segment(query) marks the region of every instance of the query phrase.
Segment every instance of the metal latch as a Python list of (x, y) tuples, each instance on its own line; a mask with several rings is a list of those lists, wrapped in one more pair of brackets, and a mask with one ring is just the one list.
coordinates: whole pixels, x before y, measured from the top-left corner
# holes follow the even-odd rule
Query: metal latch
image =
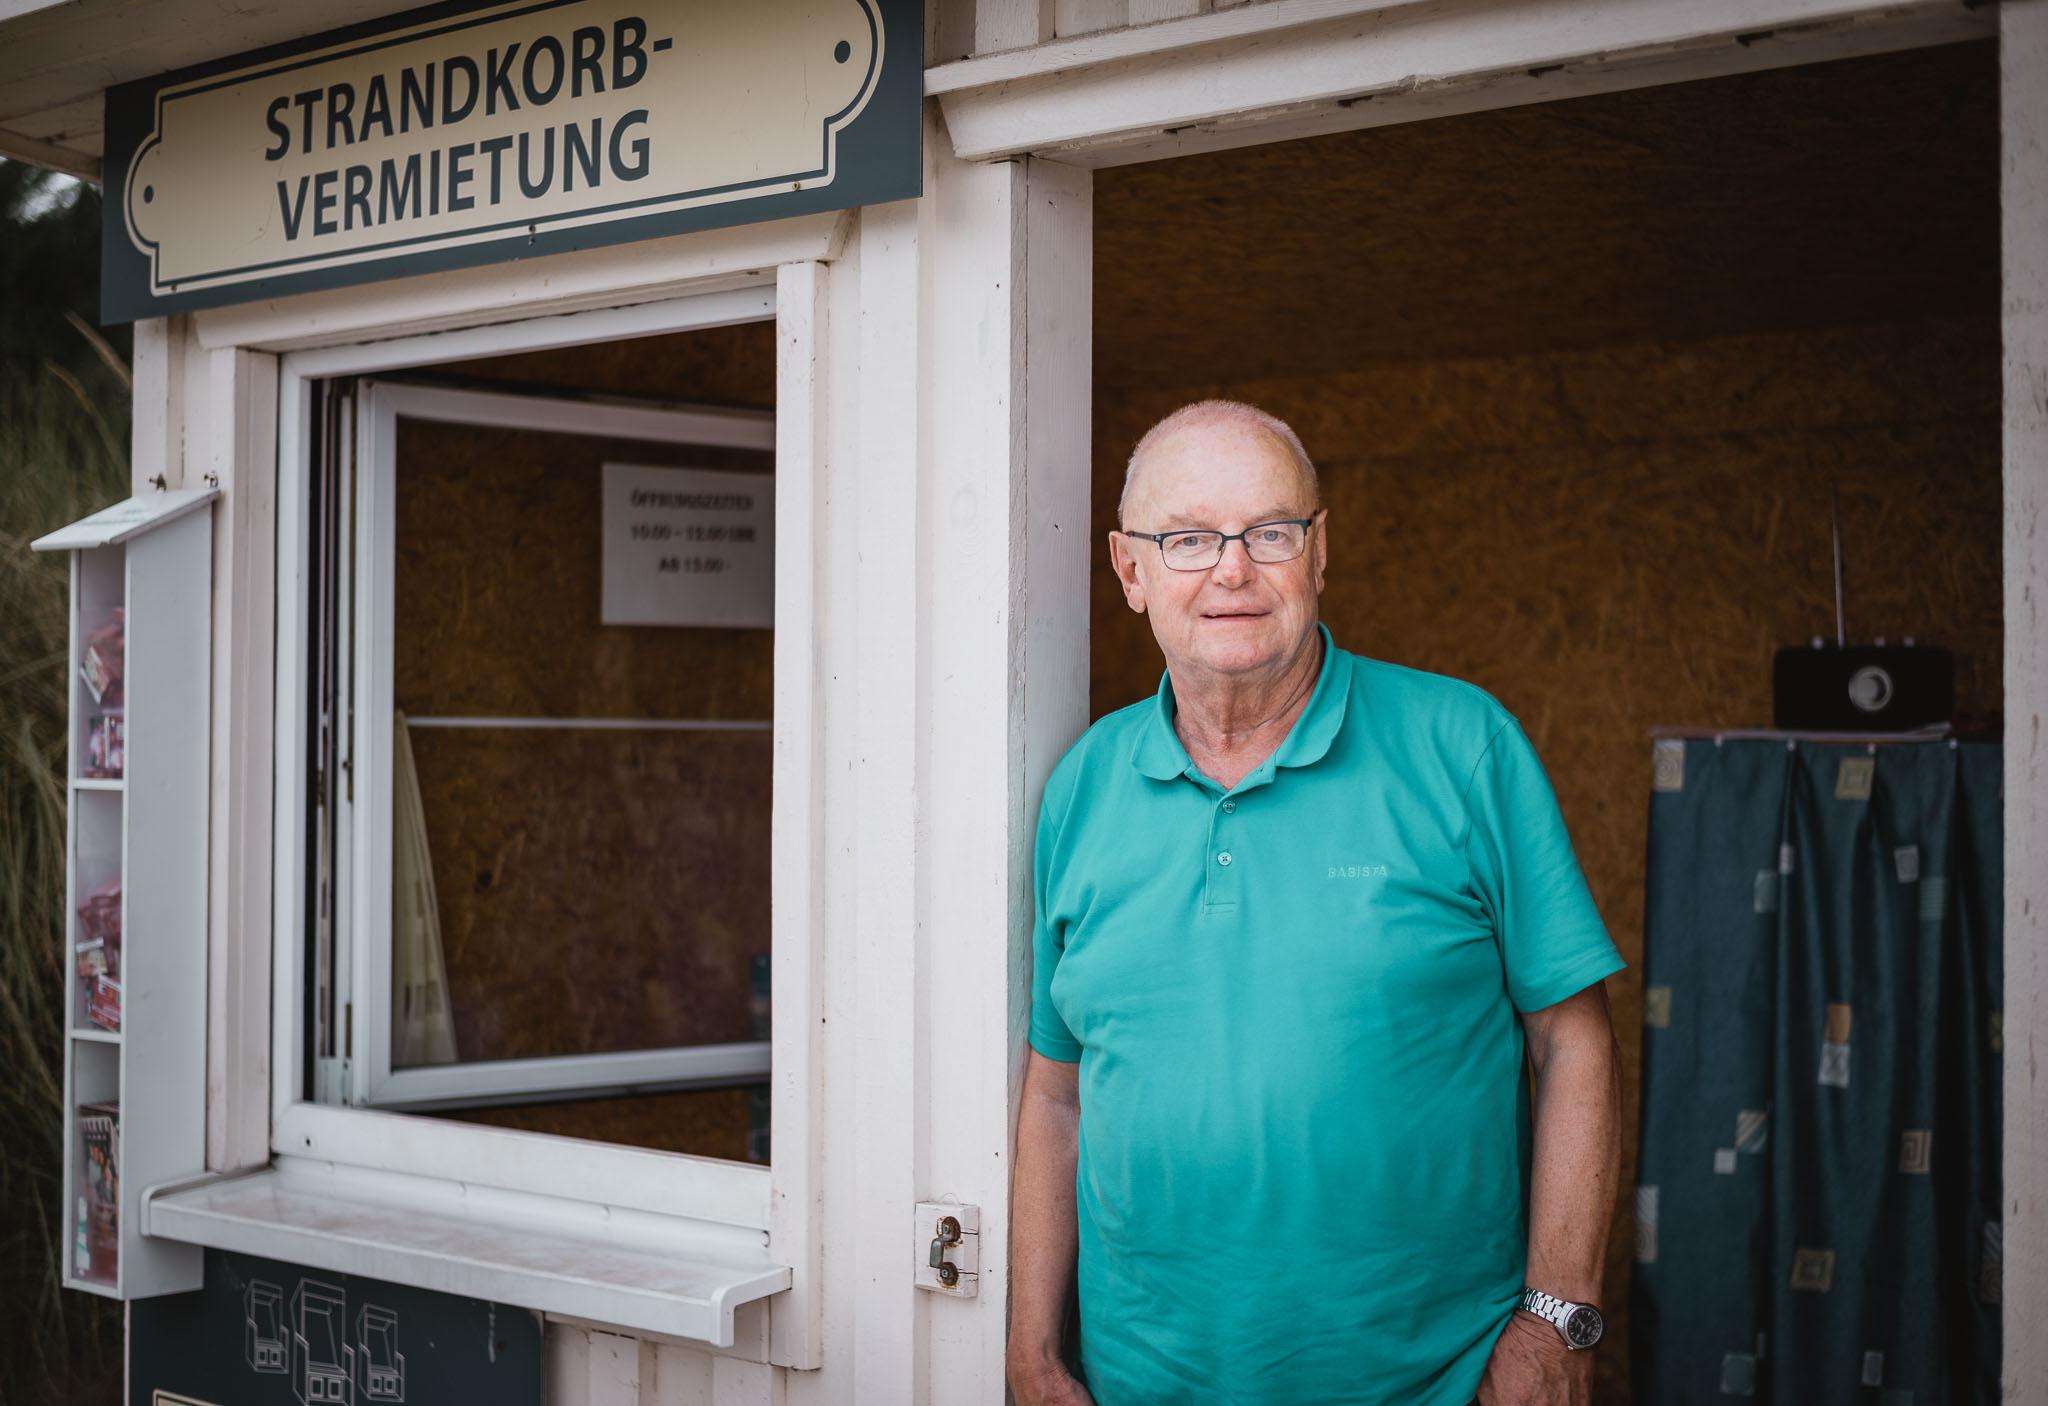
[(957, 1297), (972, 1297), (977, 1293), (979, 1274), (979, 1207), (949, 1202), (920, 1203), (916, 1208), (915, 1231), (918, 1256), (914, 1282), (918, 1287)]

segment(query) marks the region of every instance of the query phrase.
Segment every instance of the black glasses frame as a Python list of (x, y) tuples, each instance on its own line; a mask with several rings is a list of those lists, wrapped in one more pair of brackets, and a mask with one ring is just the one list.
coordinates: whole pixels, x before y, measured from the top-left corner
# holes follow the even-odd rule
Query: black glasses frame
[[(1250, 525), (1237, 534), (1221, 534), (1212, 529), (1180, 529), (1159, 533), (1140, 532), (1121, 529), (1126, 536), (1154, 541), (1161, 551), (1162, 561), (1169, 569), (1184, 571), (1209, 571), (1220, 563), (1229, 543), (1234, 540), (1244, 542), (1248, 559), (1257, 564), (1279, 564), (1298, 559), (1306, 550), (1317, 516), (1303, 518), (1273, 519)], [(1281, 524), (1300, 525), (1304, 530), (1301, 550), (1290, 557), (1262, 563), (1251, 556), (1248, 535), (1262, 528)], [(1164, 545), (1166, 540), (1174, 537), (1211, 534), (1219, 536), (1216, 561), (1201, 567), (1178, 567), (1165, 559)]]

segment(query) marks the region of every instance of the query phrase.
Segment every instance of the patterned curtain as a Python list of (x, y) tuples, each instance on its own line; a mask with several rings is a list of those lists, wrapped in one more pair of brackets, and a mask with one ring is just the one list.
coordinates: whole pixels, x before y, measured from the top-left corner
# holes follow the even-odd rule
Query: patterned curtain
[(1786, 1406), (1942, 1406), (1997, 1401), (1999, 1362), (2002, 901), (2001, 750), (1997, 743), (1824, 741), (1780, 736), (1657, 740), (1649, 824), (1637, 1244), (1631, 1299), (1631, 1367), (1637, 1400), (1659, 1406), (1753, 1398)]

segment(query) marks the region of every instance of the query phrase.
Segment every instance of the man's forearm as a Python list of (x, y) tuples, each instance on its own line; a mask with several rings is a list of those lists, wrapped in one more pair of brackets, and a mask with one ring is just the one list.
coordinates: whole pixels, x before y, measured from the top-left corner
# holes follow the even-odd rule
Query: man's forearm
[(1599, 1302), (1609, 1219), (1619, 1171), (1621, 1091), (1618, 1053), (1602, 998), (1596, 1020), (1582, 1016), (1558, 1021), (1540, 1047), (1532, 1043), (1532, 1058), (1537, 1065), (1533, 1108), (1534, 1140), (1526, 1283), (1570, 1301)]
[(1077, 1234), (1074, 1187), (1079, 1109), (1030, 1085), (1041, 1083), (1036, 1077), (1027, 1084), (1020, 1112), (1012, 1199), (1009, 1356), (1014, 1368), (1057, 1363), (1066, 1297), (1074, 1266)]

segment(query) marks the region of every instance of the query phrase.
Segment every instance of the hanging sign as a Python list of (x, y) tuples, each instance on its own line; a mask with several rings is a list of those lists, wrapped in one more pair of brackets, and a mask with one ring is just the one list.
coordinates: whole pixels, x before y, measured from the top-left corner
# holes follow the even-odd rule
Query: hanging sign
[(601, 620), (603, 624), (773, 628), (774, 476), (724, 470), (663, 468), (610, 463), (603, 467)]
[(918, 195), (923, 6), (916, 0), (461, 0), (113, 89), (107, 92), (102, 314), (107, 322)]

